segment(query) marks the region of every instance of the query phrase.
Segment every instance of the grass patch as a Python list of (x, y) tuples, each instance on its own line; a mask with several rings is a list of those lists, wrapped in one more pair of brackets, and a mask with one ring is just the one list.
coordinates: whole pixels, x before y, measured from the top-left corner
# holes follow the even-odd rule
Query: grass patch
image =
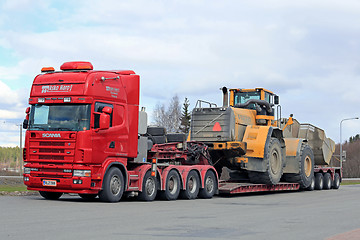
[(21, 186), (15, 185), (17, 186), (7, 185), (0, 185), (0, 193), (1, 191), (8, 192), (23, 191), (27, 191), (27, 189), (25, 185), (19, 185)]
[(341, 185), (351, 185), (360, 184), (360, 181), (342, 181)]

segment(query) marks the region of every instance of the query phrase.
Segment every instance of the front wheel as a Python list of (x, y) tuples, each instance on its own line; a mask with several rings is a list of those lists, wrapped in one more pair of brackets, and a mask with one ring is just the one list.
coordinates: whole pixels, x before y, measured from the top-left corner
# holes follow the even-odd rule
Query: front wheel
[(202, 198), (208, 199), (213, 197), (217, 190), (217, 179), (214, 173), (210, 170), (208, 170), (205, 176), (204, 183), (204, 188), (200, 189), (199, 193), (199, 197)]
[(40, 195), (46, 199), (51, 200), (56, 200), (60, 198), (63, 194), (64, 193), (58, 192), (53, 192), (39, 191)]
[(79, 194), (80, 197), (85, 200), (89, 201), (94, 200), (97, 196), (99, 194)]
[(123, 175), (119, 168), (113, 167), (111, 168), (110, 168), (108, 172), (107, 172), (103, 181), (102, 189), (99, 193), (99, 197), (101, 201), (108, 202), (116, 202), (120, 201), (124, 191), (124, 180)]
[(142, 201), (153, 201), (155, 198), (157, 193), (158, 187), (157, 180), (155, 177), (151, 176), (151, 171), (148, 171), (145, 175), (143, 181), (142, 192), (139, 192), (138, 199)]

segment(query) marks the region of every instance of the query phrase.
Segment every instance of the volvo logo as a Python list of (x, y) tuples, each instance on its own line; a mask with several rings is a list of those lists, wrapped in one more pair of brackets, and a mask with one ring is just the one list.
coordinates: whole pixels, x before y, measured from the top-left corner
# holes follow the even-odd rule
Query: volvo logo
[(42, 136), (44, 138), (61, 138), (61, 134), (59, 133), (55, 134), (53, 133), (43, 133)]

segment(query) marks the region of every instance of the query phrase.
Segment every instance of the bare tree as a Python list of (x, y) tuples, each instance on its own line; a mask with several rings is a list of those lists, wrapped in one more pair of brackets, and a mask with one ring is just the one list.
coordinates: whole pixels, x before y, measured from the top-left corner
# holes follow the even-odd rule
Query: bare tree
[(165, 127), (168, 133), (169, 132), (179, 132), (180, 122), (181, 112), (181, 108), (178, 96), (176, 95), (172, 97), (168, 106), (165, 106), (165, 104), (160, 104), (160, 103), (156, 105), (153, 114), (155, 123), (159, 126)]

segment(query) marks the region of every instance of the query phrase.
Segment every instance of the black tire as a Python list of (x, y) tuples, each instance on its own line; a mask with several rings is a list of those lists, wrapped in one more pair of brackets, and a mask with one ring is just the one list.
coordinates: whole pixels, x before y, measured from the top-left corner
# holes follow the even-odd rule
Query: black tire
[(99, 193), (99, 197), (101, 201), (108, 202), (116, 202), (120, 201), (124, 191), (124, 178), (122, 173), (119, 168), (113, 167), (108, 170), (108, 171), (105, 176), (104, 181), (103, 179), (102, 189)]
[(315, 189), (315, 177), (313, 176), (311, 180), (311, 181), (310, 185), (306, 188), (307, 189), (305, 190), (312, 191)]
[(64, 193), (58, 192), (53, 192), (39, 191), (40, 195), (46, 199), (49, 200), (56, 200), (60, 198), (63, 194)]
[(323, 188), (323, 174), (321, 173), (316, 173), (315, 176), (315, 190), (322, 190)]
[(248, 175), (252, 183), (257, 183), (261, 184), (274, 185), (280, 182), (280, 180), (282, 176), (284, 164), (284, 158), (283, 153), (280, 142), (277, 138), (271, 138), (266, 151), (264, 155), (264, 161), (268, 162), (267, 163), (267, 168), (265, 172), (248, 171)]
[(95, 199), (98, 195), (99, 194), (79, 194), (80, 197), (85, 200), (90, 201)]
[(332, 185), (332, 181), (331, 174), (329, 173), (324, 173), (323, 180), (323, 189), (327, 190), (331, 189)]
[(216, 183), (218, 182), (216, 177), (214, 173), (210, 170), (208, 170), (205, 176), (204, 181), (204, 188), (201, 188), (198, 195), (200, 198), (209, 199), (213, 197), (213, 196), (217, 191), (218, 184)]
[(341, 180), (340, 177), (339, 173), (335, 173), (334, 178), (333, 185), (333, 189), (339, 189)]
[(170, 133), (166, 135), (167, 141), (170, 142), (185, 142), (186, 138), (185, 134), (181, 133)]
[(142, 192), (139, 192), (138, 199), (142, 201), (152, 201), (156, 198), (158, 187), (158, 182), (156, 178), (152, 176), (151, 175), (151, 171), (148, 171), (145, 175), (143, 179), (142, 190)]
[(160, 195), (161, 199), (168, 200), (176, 200), (178, 197), (180, 192), (181, 186), (180, 177), (177, 171), (173, 169), (173, 170), (170, 171), (167, 176), (165, 186), (165, 190), (160, 192)]
[(296, 174), (284, 174), (283, 177), (284, 181), (294, 183), (298, 183), (300, 184), (300, 188), (305, 189), (309, 187), (314, 176), (314, 155), (312, 150), (310, 146), (308, 145), (303, 144), (300, 151), (300, 157), (299, 166), (300, 172)]
[(166, 134), (166, 129), (164, 127), (160, 127), (152, 126), (153, 127), (149, 127), (147, 128), (147, 132), (149, 135), (156, 136), (162, 136)]
[(166, 143), (166, 139), (165, 135), (161, 136), (153, 136), (150, 138), (153, 142), (154, 140), (154, 144), (162, 144)]
[(200, 187), (200, 180), (198, 174), (193, 170), (191, 171), (190, 171), (187, 177), (186, 182), (185, 190), (181, 190), (180, 195), (181, 198), (186, 199), (196, 199), (199, 193)]

